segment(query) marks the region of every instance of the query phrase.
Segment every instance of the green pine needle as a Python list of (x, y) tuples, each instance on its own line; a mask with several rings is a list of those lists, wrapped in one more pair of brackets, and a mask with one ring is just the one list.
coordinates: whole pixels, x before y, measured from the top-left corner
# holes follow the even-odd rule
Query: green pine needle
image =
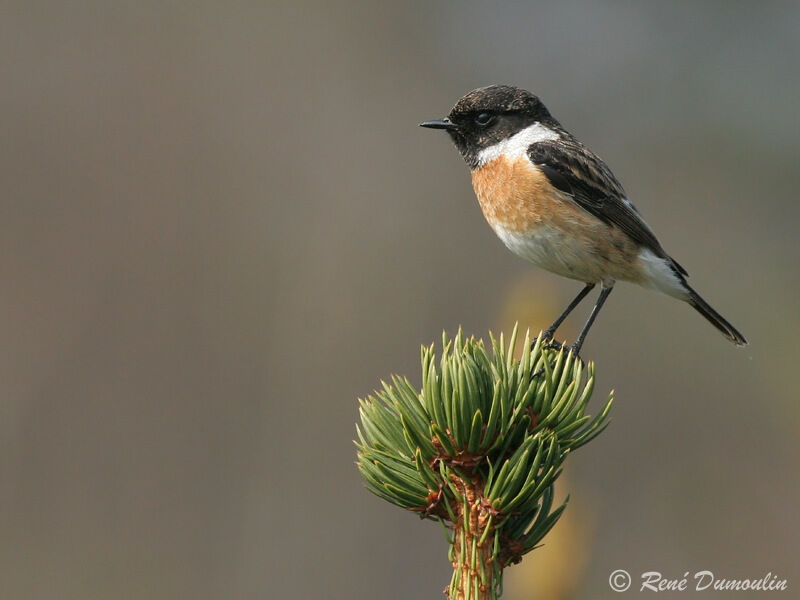
[(553, 510), (553, 489), (567, 455), (600, 434), (607, 425), (613, 394), (594, 418), (585, 413), (595, 384), (594, 364), (585, 365), (570, 351), (549, 349), (538, 340), (532, 346), (527, 333), (519, 360), (514, 357), (519, 329), (515, 326), (507, 344), (502, 333), (498, 341), (490, 332), (491, 354), (487, 352), (482, 341), (458, 332), (453, 340), (443, 335), (441, 356), (437, 362), (433, 345), (421, 348), (422, 386), (417, 391), (406, 378), (395, 376), (378, 391), (360, 402), (360, 423), (357, 427), (357, 464), (368, 489), (377, 496), (428, 519), (440, 520), (447, 531), (454, 574), (447, 592), (450, 597), (498, 598), (502, 591), (502, 567), (521, 561), (522, 556), (536, 547), (561, 516), (567, 502)]

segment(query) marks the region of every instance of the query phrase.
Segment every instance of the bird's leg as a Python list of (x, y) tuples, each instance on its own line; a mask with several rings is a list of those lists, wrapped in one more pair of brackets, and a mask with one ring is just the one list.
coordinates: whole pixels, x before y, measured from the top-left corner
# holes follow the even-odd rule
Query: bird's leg
[(571, 348), (575, 355), (579, 355), (580, 350), (588, 332), (605, 301), (610, 294), (613, 288), (613, 284), (611, 287), (603, 287), (596, 303), (587, 321), (579, 335), (576, 341)]
[[(548, 340), (552, 340), (557, 329), (567, 316), (572, 312), (591, 290), (595, 287), (595, 283), (588, 283), (570, 303), (562, 313), (541, 335), (543, 341)], [(536, 340), (535, 339), (532, 345), (535, 344)]]

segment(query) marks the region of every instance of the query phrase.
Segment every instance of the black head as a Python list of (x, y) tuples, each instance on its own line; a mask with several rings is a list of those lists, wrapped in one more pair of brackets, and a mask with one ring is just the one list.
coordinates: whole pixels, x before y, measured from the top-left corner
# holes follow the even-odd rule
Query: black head
[(559, 130), (561, 126), (550, 114), (538, 97), (525, 90), (511, 86), (493, 85), (471, 91), (458, 101), (447, 117), (422, 123), (422, 127), (446, 130), (471, 168), (476, 167), (480, 151), (501, 142), (537, 122), (550, 129)]

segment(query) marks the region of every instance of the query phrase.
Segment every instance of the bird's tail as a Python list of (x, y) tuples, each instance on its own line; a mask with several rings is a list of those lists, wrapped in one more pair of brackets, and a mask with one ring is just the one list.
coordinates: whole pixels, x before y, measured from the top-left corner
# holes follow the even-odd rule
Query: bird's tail
[(714, 309), (698, 294), (685, 283), (689, 296), (687, 302), (692, 306), (726, 337), (737, 346), (745, 346), (747, 341), (741, 333)]

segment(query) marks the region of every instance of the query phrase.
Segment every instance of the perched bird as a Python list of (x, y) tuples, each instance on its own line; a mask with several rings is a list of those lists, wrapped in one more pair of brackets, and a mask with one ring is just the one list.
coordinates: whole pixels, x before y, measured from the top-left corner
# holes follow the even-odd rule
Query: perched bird
[(473, 90), (458, 101), (447, 117), (420, 123), (422, 127), (446, 130), (471, 170), (473, 187), (485, 217), (497, 235), (513, 253), (549, 271), (585, 283), (585, 287), (543, 334), (544, 339), (552, 339), (558, 327), (567, 316), (599, 282), (601, 289), (597, 302), (572, 348), (578, 354), (591, 326), (617, 280), (632, 282), (661, 292), (689, 303), (735, 345), (742, 346), (747, 343), (742, 334), (696, 293), (688, 283), (686, 270), (668, 255), (626, 195), (621, 185), (605, 163), (562, 127), (536, 95), (512, 86), (495, 85)]

